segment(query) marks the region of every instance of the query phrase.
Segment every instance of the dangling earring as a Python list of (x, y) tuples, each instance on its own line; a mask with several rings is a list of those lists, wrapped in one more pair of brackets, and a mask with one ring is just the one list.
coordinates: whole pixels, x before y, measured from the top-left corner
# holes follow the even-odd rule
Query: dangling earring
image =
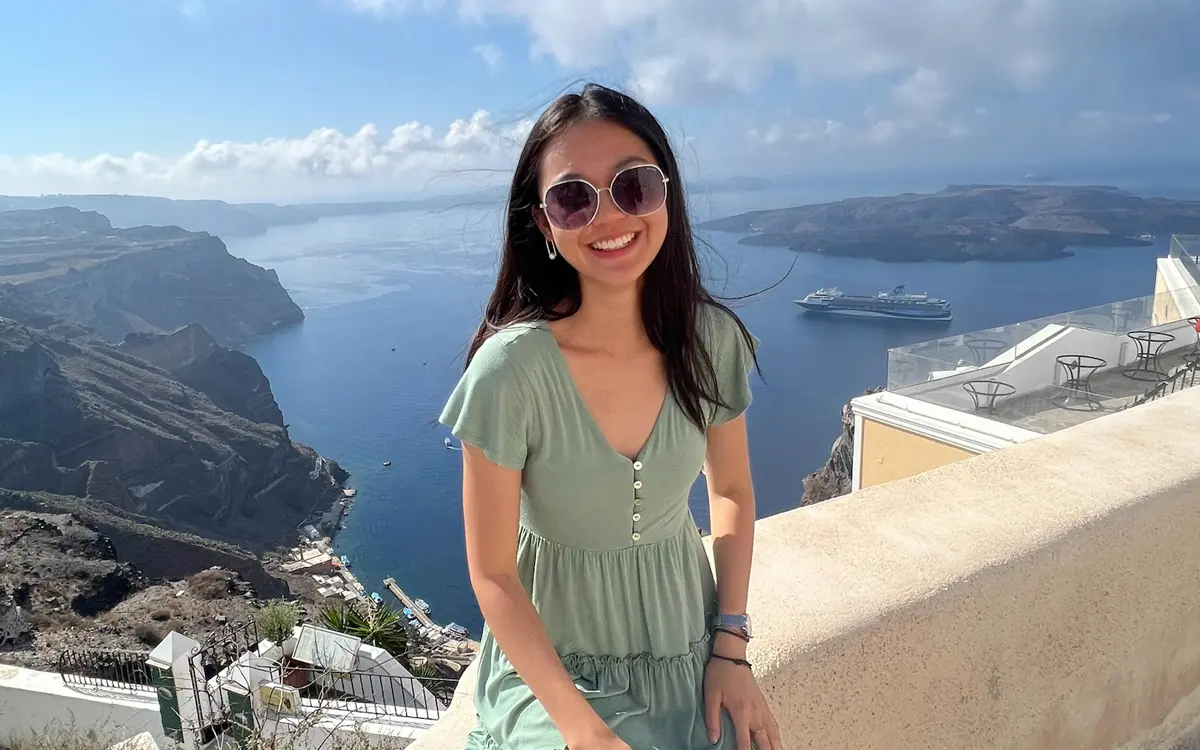
[(555, 260), (558, 254), (557, 249), (553, 242), (548, 238), (546, 238), (546, 244), (547, 252), (548, 256), (551, 261)]

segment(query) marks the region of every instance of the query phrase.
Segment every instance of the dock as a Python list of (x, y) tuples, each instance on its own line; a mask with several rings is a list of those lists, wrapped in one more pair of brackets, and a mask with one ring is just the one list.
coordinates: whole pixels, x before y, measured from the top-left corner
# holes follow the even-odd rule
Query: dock
[(415, 617), (423, 628), (436, 628), (438, 627), (415, 603), (399, 586), (394, 579), (390, 577), (383, 580), (384, 586), (409, 609), (413, 612)]

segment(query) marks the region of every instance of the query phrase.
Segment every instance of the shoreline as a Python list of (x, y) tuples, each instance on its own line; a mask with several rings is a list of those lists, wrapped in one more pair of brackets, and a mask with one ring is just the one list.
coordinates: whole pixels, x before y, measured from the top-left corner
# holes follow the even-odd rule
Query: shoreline
[[(287, 576), (304, 578), (315, 585), (310, 594), (311, 603), (320, 608), (341, 602), (343, 606), (363, 608), (368, 612), (385, 606), (398, 612), (404, 620), (405, 626), (414, 640), (414, 651), (420, 656), (433, 660), (454, 671), (460, 671), (468, 665), (478, 651), (479, 646), (467, 629), (453, 622), (443, 626), (427, 616), (432, 607), (423, 608), (420, 615), (407, 606), (398, 608), (385, 603), (385, 595), (368, 589), (352, 571), (352, 561), (337, 552), (337, 532), (344, 529), (344, 519), (354, 506), (358, 493), (357, 487), (342, 487), (343, 497), (335, 501), (332, 508), (315, 520), (312, 515), (297, 527), (299, 539), (296, 545), (284, 550), (277, 565), (279, 572)], [(403, 592), (391, 577), (380, 583), (398, 598)], [(413, 600), (418, 606), (424, 602), (420, 598)]]

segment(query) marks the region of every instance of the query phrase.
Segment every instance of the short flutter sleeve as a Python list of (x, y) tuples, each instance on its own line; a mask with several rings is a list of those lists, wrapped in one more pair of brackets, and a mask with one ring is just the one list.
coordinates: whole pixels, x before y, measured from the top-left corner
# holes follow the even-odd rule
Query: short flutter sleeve
[(452, 434), (465, 443), (477, 447), (493, 462), (503, 467), (516, 470), (524, 469), (528, 450), (528, 421), (530, 417), (529, 403), (524, 392), (522, 374), (505, 338), (501, 335), (493, 335), (480, 346), (463, 375), (452, 392), (439, 418), (439, 422), (450, 427)]
[(709, 306), (707, 314), (710, 336), (710, 350), (716, 375), (720, 398), (724, 405), (716, 405), (711, 424), (724, 424), (742, 414), (751, 405), (752, 395), (749, 379), (759, 341), (756, 337), (751, 336), (753, 349), (747, 343), (735, 319), (722, 309)]

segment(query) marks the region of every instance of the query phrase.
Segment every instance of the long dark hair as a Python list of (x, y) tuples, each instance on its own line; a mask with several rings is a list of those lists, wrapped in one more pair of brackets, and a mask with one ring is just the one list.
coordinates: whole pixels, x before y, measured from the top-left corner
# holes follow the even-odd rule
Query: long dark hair
[(550, 140), (577, 122), (601, 119), (631, 130), (646, 143), (669, 180), (667, 203), (669, 222), (662, 248), (645, 272), (641, 303), (642, 320), (650, 342), (663, 353), (670, 392), (691, 422), (703, 431), (707, 422), (705, 404), (728, 407), (719, 392), (713, 358), (698, 327), (703, 304), (711, 306), (732, 317), (751, 352), (754, 344), (743, 323), (730, 309), (716, 300), (703, 286), (677, 161), (663, 127), (647, 109), (628, 95), (590, 82), (579, 93), (560, 96), (546, 109), (533, 126), (518, 159), (508, 199), (505, 232), (498, 277), (480, 325), (468, 349), (467, 364), (492, 332), (515, 323), (568, 318), (579, 310), (582, 302), (579, 274), (569, 263), (547, 257), (544, 237), (534, 218), (540, 204), (538, 177), (543, 153)]

